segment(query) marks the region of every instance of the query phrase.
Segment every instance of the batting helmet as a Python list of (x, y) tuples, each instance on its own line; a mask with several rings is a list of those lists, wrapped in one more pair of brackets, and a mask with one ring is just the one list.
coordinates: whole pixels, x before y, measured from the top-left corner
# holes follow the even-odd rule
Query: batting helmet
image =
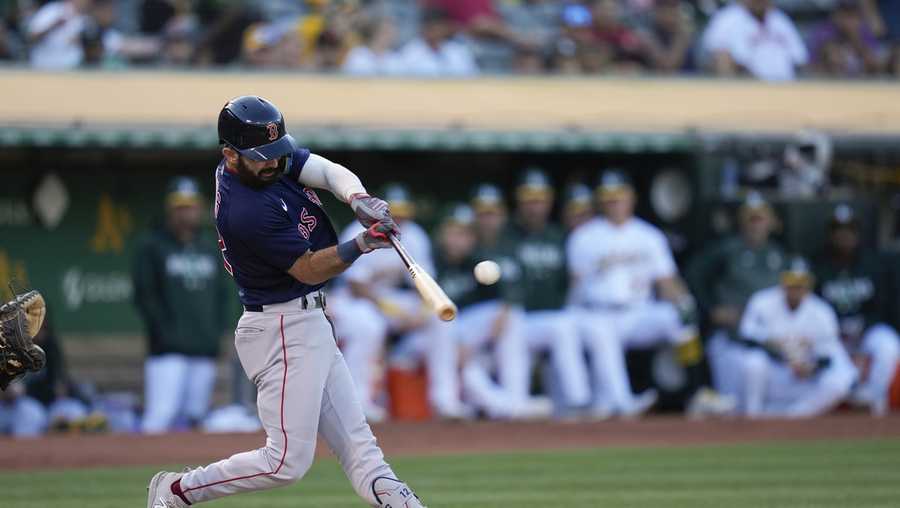
[(221, 143), (237, 151), (242, 155), (252, 160), (261, 161), (277, 159), (289, 155), (298, 147), (293, 137), (286, 132), (284, 118), (276, 106), (265, 99), (255, 96), (242, 96), (227, 102), (218, 116), (218, 133)]

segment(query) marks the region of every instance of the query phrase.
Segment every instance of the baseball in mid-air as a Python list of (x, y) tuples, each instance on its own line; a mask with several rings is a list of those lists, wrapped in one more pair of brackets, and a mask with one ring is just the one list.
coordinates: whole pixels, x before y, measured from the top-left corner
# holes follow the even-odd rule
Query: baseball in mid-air
[(501, 267), (494, 261), (486, 260), (478, 263), (474, 268), (474, 274), (477, 281), (484, 285), (491, 285), (497, 282), (501, 276)]

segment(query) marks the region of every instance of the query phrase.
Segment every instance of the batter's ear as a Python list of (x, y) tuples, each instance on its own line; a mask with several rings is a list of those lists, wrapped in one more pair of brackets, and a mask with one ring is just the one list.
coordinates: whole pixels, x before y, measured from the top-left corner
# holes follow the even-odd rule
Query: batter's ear
[(222, 153), (225, 159), (226, 159), (233, 164), (238, 162), (239, 158), (239, 153), (233, 149), (226, 146), (222, 148)]

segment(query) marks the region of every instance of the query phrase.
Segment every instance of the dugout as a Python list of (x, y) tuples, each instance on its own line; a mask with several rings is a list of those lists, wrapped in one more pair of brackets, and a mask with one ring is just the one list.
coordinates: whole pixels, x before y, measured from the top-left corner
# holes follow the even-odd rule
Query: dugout
[[(128, 72), (82, 72), (62, 74), (7, 70), (0, 88), (10, 99), (0, 106), (0, 170), (5, 184), (0, 189), (0, 281), (13, 276), (45, 291), (58, 329), (70, 340), (82, 337), (110, 342), (135, 342), (141, 331), (131, 302), (130, 261), (135, 234), (160, 215), (162, 190), (170, 177), (184, 173), (208, 181), (218, 160), (214, 116), (228, 97), (251, 92), (269, 97), (285, 111), (289, 129), (303, 144), (356, 170), (373, 190), (391, 179), (406, 182), (415, 193), (421, 222), (432, 225), (445, 202), (464, 199), (473, 183), (487, 180), (510, 189), (518, 171), (534, 164), (547, 170), (559, 188), (572, 180), (592, 181), (601, 168), (616, 166), (631, 173), (640, 194), (639, 214), (664, 228), (680, 262), (691, 256), (704, 241), (730, 231), (728, 216), (739, 200), (739, 192), (725, 192), (729, 160), (746, 163), (760, 157), (777, 158), (799, 129), (813, 127), (829, 132), (834, 140), (833, 171), (837, 185), (827, 196), (810, 199), (776, 199), (783, 222), (782, 240), (791, 248), (809, 253), (822, 241), (820, 217), (836, 201), (853, 201), (865, 212), (869, 245), (888, 245), (897, 235), (895, 190), (900, 182), (900, 88), (880, 83), (851, 84), (810, 82), (779, 85), (740, 81), (531, 78), (460, 80), (373, 80), (280, 74)], [(652, 381), (652, 357), (634, 355), (638, 386)], [(345, 209), (332, 207), (338, 225), (351, 219)], [(676, 208), (664, 195), (654, 206), (654, 196), (675, 188)], [(677, 406), (677, 396), (663, 402)]]

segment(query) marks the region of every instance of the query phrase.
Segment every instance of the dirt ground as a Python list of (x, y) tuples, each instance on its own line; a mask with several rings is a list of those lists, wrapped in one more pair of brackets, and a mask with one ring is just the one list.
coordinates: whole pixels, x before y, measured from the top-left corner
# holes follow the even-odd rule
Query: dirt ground
[[(638, 421), (613, 421), (589, 423), (557, 423), (553, 422), (519, 423), (482, 422), (474, 423), (394, 423), (377, 425), (373, 428), (387, 456), (553, 449), (570, 449), (611, 446), (669, 446), (770, 441), (859, 439), (870, 438), (900, 438), (900, 415), (879, 419), (862, 414), (840, 414), (808, 421), (689, 421), (679, 417), (656, 417)], [(258, 448), (264, 444), (264, 434), (204, 434), (189, 432), (159, 436), (121, 435), (60, 435), (28, 440), (0, 439), (0, 470), (30, 470), (132, 465), (171, 464), (201, 464), (227, 457), (236, 452)], [(324, 443), (320, 443), (317, 454), (324, 456), (330, 453)]]

